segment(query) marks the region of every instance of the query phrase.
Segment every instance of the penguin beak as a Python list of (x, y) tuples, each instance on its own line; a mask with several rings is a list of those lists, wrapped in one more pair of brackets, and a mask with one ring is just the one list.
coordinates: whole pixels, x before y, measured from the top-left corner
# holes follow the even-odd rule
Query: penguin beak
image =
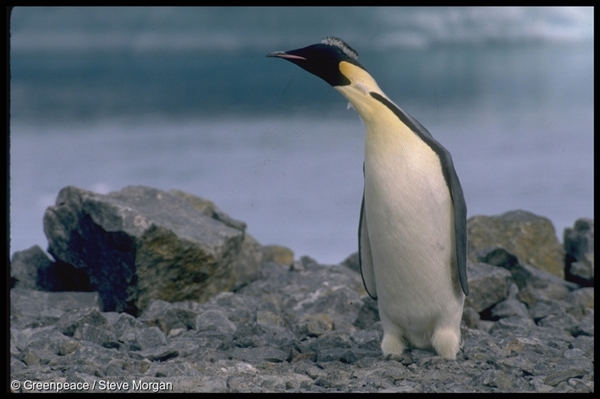
[(289, 54), (283, 51), (277, 51), (267, 54), (267, 57), (274, 57), (293, 60), (291, 59), (302, 60), (306, 60), (306, 58), (299, 56)]

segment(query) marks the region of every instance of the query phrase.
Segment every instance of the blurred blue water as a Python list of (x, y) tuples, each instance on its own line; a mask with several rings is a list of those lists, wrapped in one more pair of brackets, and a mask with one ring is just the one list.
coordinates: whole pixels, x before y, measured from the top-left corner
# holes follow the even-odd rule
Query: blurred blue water
[(465, 193), (470, 214), (493, 214), (521, 208), (551, 218), (562, 240), (562, 230), (580, 216), (593, 217), (593, 12), (587, 9), (461, 9), (416, 9), (326, 9), (33, 8), (15, 9), (11, 23), (11, 252), (37, 244), (46, 247), (42, 229), (42, 214), (65, 184), (105, 192), (136, 183), (165, 189), (178, 188), (215, 201), (223, 210), (248, 223), (249, 231), (261, 242), (287, 245), (299, 255), (307, 254), (322, 262), (338, 262), (356, 249), (356, 232), (362, 185), (363, 125), (341, 96), (317, 78), (286, 62), (265, 58), (265, 53), (308, 45), (331, 33), (344, 38), (360, 53), (363, 64), (392, 99), (421, 122), (452, 153)]

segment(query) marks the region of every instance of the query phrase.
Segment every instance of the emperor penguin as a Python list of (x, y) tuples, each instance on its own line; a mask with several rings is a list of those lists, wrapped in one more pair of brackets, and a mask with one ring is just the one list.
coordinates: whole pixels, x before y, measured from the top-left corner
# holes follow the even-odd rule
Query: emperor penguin
[(266, 56), (284, 59), (323, 79), (345, 97), (360, 116), (366, 128), (363, 171), (364, 175), (364, 188), (360, 214), (358, 234), (360, 268), (364, 285), (368, 294), (378, 301), (378, 308), (383, 330), (381, 348), (384, 355), (401, 355), (408, 345), (418, 348), (432, 349), (445, 359), (454, 360), (460, 348), (461, 342), (460, 326), (465, 296), (468, 292), (466, 269), (466, 205), (462, 189), (449, 152), (415, 119), (390, 100), (367, 71), (358, 61), (358, 53), (342, 40), (334, 37), (327, 37), (317, 44), (295, 50), (272, 52)]

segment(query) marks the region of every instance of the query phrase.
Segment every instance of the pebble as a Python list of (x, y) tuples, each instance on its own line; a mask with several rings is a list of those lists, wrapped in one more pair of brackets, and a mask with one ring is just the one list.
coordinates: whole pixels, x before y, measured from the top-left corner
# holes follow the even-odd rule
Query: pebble
[[(479, 320), (487, 315), (465, 307), (468, 323), (463, 323), (463, 344), (456, 361), (447, 361), (430, 351), (409, 348), (401, 357), (384, 357), (379, 348), (382, 329), (369, 298), (349, 288), (361, 283), (359, 274), (345, 266), (320, 265), (307, 259), (297, 269), (267, 261), (261, 268), (261, 277), (235, 292), (224, 292), (202, 304), (191, 301), (171, 303), (154, 299), (138, 318), (126, 313), (101, 312), (94, 293), (43, 293), (25, 288), (12, 288), (11, 293), (11, 380), (22, 384), (12, 392), (43, 392), (43, 387), (27, 388), (24, 381), (89, 383), (89, 388), (75, 391), (117, 392), (116, 384), (128, 392), (147, 392), (155, 389), (167, 392), (594, 392), (594, 359), (593, 324), (593, 308), (578, 319), (567, 310), (594, 303), (573, 298), (589, 298), (591, 288), (575, 289), (567, 300), (548, 300), (529, 310), (520, 300), (516, 284), (510, 284), (507, 296), (496, 304), (489, 320)], [(491, 323), (489, 330), (477, 327), (480, 322)]]

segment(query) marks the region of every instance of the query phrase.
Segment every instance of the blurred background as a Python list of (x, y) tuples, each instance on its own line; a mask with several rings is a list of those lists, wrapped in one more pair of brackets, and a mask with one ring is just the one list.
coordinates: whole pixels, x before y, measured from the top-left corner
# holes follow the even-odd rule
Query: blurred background
[(142, 8), (31, 8), (14, 8), (10, 20), (10, 253), (37, 245), (48, 247), (43, 231), (43, 210), (53, 204), (60, 189), (68, 184), (106, 194), (129, 185), (144, 185), (167, 190), (177, 188), (211, 200), (228, 214), (249, 224), (247, 231), (263, 244), (288, 245), (297, 256), (308, 255), (323, 263), (338, 263), (357, 250), (357, 228), (363, 181), (362, 173), (364, 126), (342, 96), (324, 82), (286, 61), (264, 57), (270, 51), (295, 49), (318, 42), (325, 36), (339, 36), (360, 53), (360, 60), (392, 100), (422, 123), (451, 153), (465, 193), (469, 215), (495, 215), (520, 208), (551, 219), (561, 242), (564, 229), (580, 217), (593, 217), (593, 45), (594, 17), (592, 8)]

